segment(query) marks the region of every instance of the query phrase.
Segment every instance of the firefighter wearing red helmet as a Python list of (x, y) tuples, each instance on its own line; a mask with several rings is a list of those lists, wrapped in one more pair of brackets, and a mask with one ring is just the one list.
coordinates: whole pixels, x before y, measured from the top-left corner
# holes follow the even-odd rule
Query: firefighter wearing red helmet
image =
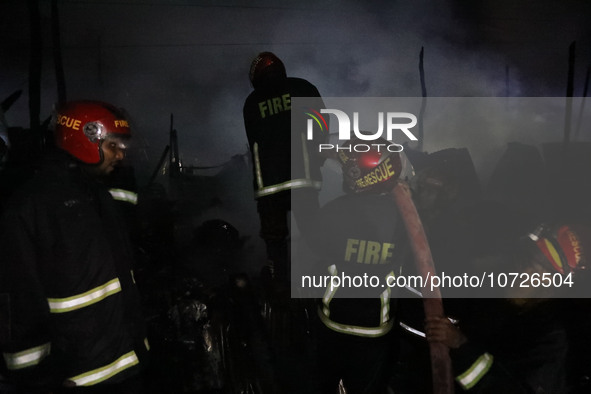
[(22, 392), (76, 392), (84, 388), (100, 393), (139, 393), (139, 373), (148, 349), (140, 309), (140, 301), (132, 271), (133, 254), (128, 231), (105, 181), (124, 158), (126, 145), (131, 135), (129, 125), (121, 110), (107, 103), (92, 101), (73, 101), (57, 107), (53, 117), (56, 149), (48, 154), (36, 176), (13, 194), (0, 221), (0, 249), (3, 255), (0, 270), (0, 345), (7, 374)]
[(425, 333), (427, 341), (444, 343), (449, 347), (456, 383), (464, 390), (475, 393), (507, 392), (514, 393), (578, 393), (589, 392), (589, 341), (588, 337), (589, 323), (585, 313), (589, 307), (589, 281), (587, 269), (591, 247), (591, 228), (586, 223), (544, 223), (497, 254), (486, 256), (488, 272), (506, 272), (519, 278), (515, 283), (500, 286), (498, 295), (505, 298), (474, 300), (477, 304), (463, 311), (462, 327), (453, 324), (446, 317), (431, 317), (426, 320)]
[(318, 304), (318, 314), (320, 322), (318, 347), (321, 388), (321, 392), (336, 392), (339, 385), (354, 393), (386, 393), (389, 377), (393, 375), (390, 367), (395, 356), (396, 340), (395, 316), (396, 310), (396, 288), (385, 285), (400, 274), (402, 266), (411, 259), (410, 248), (405, 228), (391, 191), (407, 169), (405, 157), (400, 153), (388, 151), (387, 147), (391, 144), (381, 138), (370, 146), (357, 139), (352, 139), (350, 144), (340, 149), (337, 158), (342, 167), (343, 187), (345, 194), (329, 202), (320, 209), (314, 246), (318, 259), (318, 275), (340, 279), (326, 286), (324, 295)]
[(249, 78), (252, 85), (256, 90), (271, 82), (279, 82), (287, 77), (285, 66), (281, 60), (272, 52), (262, 52), (252, 61), (249, 73)]
[(86, 166), (89, 170), (104, 174), (112, 172), (116, 165), (123, 159), (127, 142), (131, 136), (129, 124), (121, 110), (107, 103), (88, 101), (74, 101), (58, 107), (54, 114), (53, 121), (55, 125), (55, 139), (57, 147), (67, 152), (82, 163), (96, 166), (97, 167)]
[(317, 108), (324, 108), (324, 104), (316, 87), (305, 79), (288, 77), (283, 62), (272, 52), (261, 52), (252, 62), (249, 74), (249, 78), (254, 90), (246, 99), (243, 109), (244, 122), (253, 162), (253, 184), (261, 226), (260, 234), (265, 242), (270, 269), (274, 278), (286, 281), (289, 274), (288, 249), (288, 215), (292, 208), (292, 201), (301, 202), (305, 209), (293, 208), (293, 213), (301, 234), (307, 233), (307, 228), (314, 211), (318, 209), (318, 191), (321, 185), (321, 174), (320, 169), (324, 160), (316, 154), (318, 141), (306, 141), (302, 134), (291, 129), (291, 97), (317, 97)]

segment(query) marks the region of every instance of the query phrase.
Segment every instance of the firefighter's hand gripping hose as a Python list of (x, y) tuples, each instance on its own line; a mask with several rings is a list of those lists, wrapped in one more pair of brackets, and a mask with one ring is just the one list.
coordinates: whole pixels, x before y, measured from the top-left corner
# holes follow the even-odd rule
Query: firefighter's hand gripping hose
[[(407, 184), (403, 182), (398, 182), (392, 192), (406, 227), (418, 273), (424, 277), (436, 275), (430, 248), (422, 224), (415, 206), (411, 198), (410, 190)], [(449, 394), (454, 392), (452, 365), (448, 348), (444, 343), (429, 342), (432, 371), (433, 389), (433, 394)], [(431, 288), (426, 287), (422, 289), (425, 318), (437, 318), (445, 316), (439, 287)]]

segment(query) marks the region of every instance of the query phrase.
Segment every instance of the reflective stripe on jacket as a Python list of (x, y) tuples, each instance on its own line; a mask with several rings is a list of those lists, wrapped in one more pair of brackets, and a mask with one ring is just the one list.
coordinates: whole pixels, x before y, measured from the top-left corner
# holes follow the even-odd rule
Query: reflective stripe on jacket
[(253, 145), (253, 151), (254, 169), (256, 184), (255, 197), (257, 198), (266, 196), (281, 192), (286, 190), (304, 188), (313, 188), (319, 190), (322, 184), (320, 180), (313, 180), (311, 176), (310, 159), (304, 135), (302, 134), (302, 155), (304, 169), (303, 174), (305, 178), (291, 179), (287, 181), (275, 184), (267, 185), (265, 182), (265, 174), (261, 164), (259, 148), (259, 145), (256, 141)]
[(94, 304), (113, 294), (117, 293), (121, 291), (121, 285), (119, 279), (116, 278), (102, 285), (88, 291), (84, 293), (69, 297), (63, 298), (48, 298), (48, 301), (51, 313), (60, 313), (72, 311), (90, 305)]
[(121, 372), (139, 363), (138, 357), (134, 351), (130, 351), (115, 360), (111, 363), (101, 367), (81, 374), (68, 379), (76, 384), (76, 386), (89, 386), (97, 384), (104, 381)]
[(109, 189), (109, 191), (112, 196), (114, 200), (126, 202), (130, 203), (134, 205), (137, 205), (138, 198), (138, 194), (134, 192), (128, 190), (122, 189), (113, 188)]
[(15, 370), (32, 366), (37, 365), (46, 357), (50, 354), (51, 347), (51, 343), (46, 343), (41, 345), (15, 353), (3, 353), (4, 359), (6, 363), (7, 369), (11, 370)]
[[(338, 323), (330, 318), (330, 303), (336, 295), (339, 286), (327, 286), (325, 294), (322, 300), (322, 305), (318, 309), (318, 315), (325, 326), (337, 332), (345, 334), (366, 337), (378, 337), (387, 334), (392, 328), (394, 322), (390, 314), (390, 302), (391, 290), (388, 286), (380, 295), (379, 325), (375, 327), (364, 327), (355, 325)], [(331, 276), (338, 276), (338, 271), (336, 265), (332, 265), (327, 268)], [(386, 279), (395, 276), (391, 271), (386, 277)]]
[(474, 386), (484, 377), (491, 367), (493, 363), (494, 357), (488, 353), (484, 353), (466, 370), (457, 376), (456, 375), (456, 380), (464, 389), (468, 390)]

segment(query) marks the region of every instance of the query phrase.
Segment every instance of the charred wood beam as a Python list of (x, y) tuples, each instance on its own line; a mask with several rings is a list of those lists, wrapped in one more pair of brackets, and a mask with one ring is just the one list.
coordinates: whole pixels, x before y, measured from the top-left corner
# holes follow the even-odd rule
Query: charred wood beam
[(423, 127), (423, 120), (427, 102), (427, 94), (425, 78), (424, 65), (424, 47), (421, 47), (419, 59), (419, 68), (422, 98), (421, 106), (419, 116), (418, 147), (417, 147), (419, 151), (423, 151), (424, 130)]
[(173, 126), (173, 114), (171, 114), (170, 119), (170, 144), (169, 142), (170, 148), (170, 171), (169, 175), (172, 177), (178, 176), (180, 173), (180, 169), (181, 165), (178, 147), (178, 139), (177, 130)]
[(584, 87), (581, 104), (580, 105), (578, 117), (573, 140), (577, 141), (582, 121), (582, 116), (584, 112), (584, 109), (586, 98), (588, 94), (589, 81), (590, 77), (591, 70), (591, 66), (588, 66), (586, 72)]
[(57, 0), (52, 0), (51, 5), (51, 14), (52, 30), (53, 48), (54, 62), (58, 95), (58, 103), (63, 103), (67, 101), (66, 86), (62, 58), (59, 13), (57, 2)]
[(171, 146), (167, 145), (164, 150), (156, 167), (150, 178), (148, 183), (149, 185), (153, 183), (158, 175), (158, 174), (163, 166), (169, 153), (170, 147)]
[(29, 106), (30, 128), (35, 135), (39, 132), (40, 120), (40, 87), (41, 75), (42, 53), (42, 46), (40, 20), (39, 4), (38, 0), (28, 0), (29, 15), (30, 21), (30, 38), (31, 42), (29, 70)]
[(22, 90), (17, 90), (10, 95), (0, 103), (0, 105), (1, 111), (5, 113), (14, 103), (21, 96), (22, 92)]
[(570, 140), (571, 125), (572, 113), (572, 100), (574, 88), (574, 76), (575, 54), (575, 42), (573, 41), (569, 47), (568, 68), (568, 73), (566, 95), (566, 107), (565, 111), (564, 134), (563, 143), (564, 149), (566, 149)]

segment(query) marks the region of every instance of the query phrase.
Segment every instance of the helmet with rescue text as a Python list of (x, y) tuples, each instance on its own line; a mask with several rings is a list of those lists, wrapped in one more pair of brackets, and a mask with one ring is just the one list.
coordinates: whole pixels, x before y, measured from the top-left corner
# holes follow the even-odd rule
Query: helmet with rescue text
[(103, 146), (106, 142), (119, 152), (124, 152), (128, 141), (131, 136), (129, 124), (122, 110), (108, 103), (99, 101), (80, 100), (68, 102), (58, 106), (54, 112), (52, 122), (53, 122), (55, 142), (57, 147), (67, 152), (74, 157), (84, 163), (93, 165), (103, 163), (105, 158), (103, 150), (108, 148)]
[(286, 78), (286, 70), (284, 64), (276, 55), (271, 52), (262, 52), (255, 57), (256, 58), (252, 61), (249, 73), (249, 78), (252, 86), (256, 89), (270, 82), (271, 82)]
[(382, 193), (391, 191), (397, 181), (401, 176), (403, 170), (405, 158), (402, 153), (392, 147), (399, 147), (382, 138), (374, 141), (370, 144), (358, 138), (354, 138), (338, 151), (337, 158), (342, 167), (343, 175), (343, 190), (348, 193)]

